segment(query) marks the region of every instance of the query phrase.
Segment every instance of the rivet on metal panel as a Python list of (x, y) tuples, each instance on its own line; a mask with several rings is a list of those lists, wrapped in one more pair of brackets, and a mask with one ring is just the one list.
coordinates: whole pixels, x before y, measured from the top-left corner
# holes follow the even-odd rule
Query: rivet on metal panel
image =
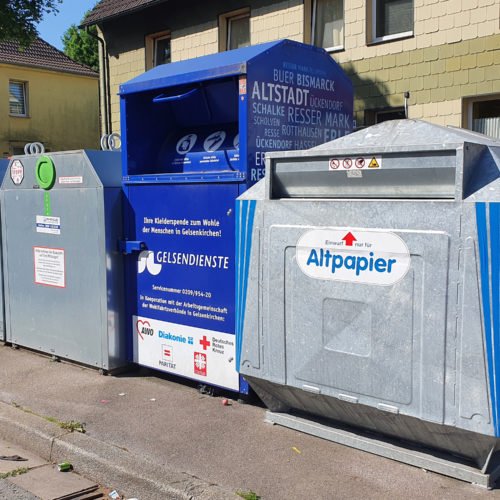
[(303, 390), (309, 392), (317, 394), (320, 394), (321, 392), (320, 388), (304, 384), (303, 383), (302, 388)]
[(348, 402), (353, 403), (358, 403), (359, 399), (356, 397), (348, 395), (342, 394), (338, 394), (338, 399)]
[(232, 209), (231, 208), (227, 211), (227, 215), (230, 216), (232, 213)]
[(399, 408), (394, 406), (381, 403), (380, 403), (377, 405), (378, 409), (392, 413), (397, 414), (399, 414)]

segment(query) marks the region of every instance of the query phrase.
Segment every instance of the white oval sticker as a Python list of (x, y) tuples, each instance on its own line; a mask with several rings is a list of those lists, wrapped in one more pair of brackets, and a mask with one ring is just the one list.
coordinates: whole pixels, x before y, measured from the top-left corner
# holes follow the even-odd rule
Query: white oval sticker
[(14, 160), (11, 165), (10, 170), (10, 176), (14, 184), (19, 185), (21, 184), (24, 178), (24, 167), (21, 161), (19, 160)]
[(380, 285), (392, 285), (403, 279), (410, 267), (411, 259), (407, 244), (397, 235), (390, 232), (360, 230), (356, 229), (314, 229), (305, 233), (300, 237), (296, 247), (296, 260), (302, 272), (312, 278), (317, 279)]

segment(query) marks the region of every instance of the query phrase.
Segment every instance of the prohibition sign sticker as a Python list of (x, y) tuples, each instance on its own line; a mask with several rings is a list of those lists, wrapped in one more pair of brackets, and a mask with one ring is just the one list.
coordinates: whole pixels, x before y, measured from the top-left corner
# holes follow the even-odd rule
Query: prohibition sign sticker
[(345, 158), (343, 161), (343, 167), (346, 169), (350, 169), (352, 165), (352, 159), (350, 158)]
[(340, 165), (340, 161), (338, 159), (334, 158), (330, 160), (329, 164), (329, 168), (330, 170), (334, 170), (338, 169)]
[(357, 168), (363, 168), (365, 165), (365, 159), (360, 157), (361, 158), (357, 158), (355, 163)]

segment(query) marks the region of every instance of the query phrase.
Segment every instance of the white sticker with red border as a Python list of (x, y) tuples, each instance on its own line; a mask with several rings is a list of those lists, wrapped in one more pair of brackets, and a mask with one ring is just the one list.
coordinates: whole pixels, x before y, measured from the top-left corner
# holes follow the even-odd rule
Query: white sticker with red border
[(309, 277), (316, 279), (379, 285), (392, 285), (402, 280), (410, 268), (411, 260), (409, 249), (401, 237), (392, 232), (374, 231), (359, 229), (313, 229), (303, 234), (298, 241), (296, 248), (296, 261), (301, 271)]
[(10, 176), (14, 184), (19, 185), (21, 184), (24, 178), (24, 167), (21, 161), (19, 160), (15, 160), (11, 163), (10, 170)]
[(134, 362), (163, 371), (197, 380), (206, 384), (219, 386), (239, 391), (239, 376), (236, 370), (235, 363), (236, 342), (235, 335), (182, 325), (139, 316), (133, 316)]
[(34, 280), (36, 284), (61, 288), (65, 288), (66, 284), (65, 279), (65, 253), (64, 249), (43, 247), (33, 247), (34, 257)]
[(350, 171), (371, 170), (382, 169), (382, 158), (379, 156), (353, 156), (351, 157), (338, 157), (329, 159), (328, 171)]

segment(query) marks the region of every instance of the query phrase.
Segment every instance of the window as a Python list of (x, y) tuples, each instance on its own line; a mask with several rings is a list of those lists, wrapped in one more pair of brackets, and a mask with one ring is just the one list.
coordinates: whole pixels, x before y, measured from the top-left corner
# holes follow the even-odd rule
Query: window
[(249, 9), (243, 9), (232, 13), (224, 14), (219, 17), (219, 49), (222, 51), (235, 49), (248, 46), (250, 45), (250, 13)]
[(500, 95), (494, 97), (493, 99), (491, 95), (486, 98), (479, 98), (467, 101), (467, 121), (466, 125), (469, 129), (489, 136), (496, 139), (500, 139)]
[(27, 116), (27, 82), (11, 81), (9, 83), (9, 111), (10, 115), (17, 116)]
[(342, 49), (344, 45), (344, 9), (343, 0), (313, 0), (312, 9), (312, 40), (314, 45), (324, 48), (329, 51)]
[(171, 39), (170, 32), (163, 32), (146, 36), (146, 68), (147, 70), (160, 65), (170, 63), (171, 61)]
[(235, 17), (228, 19), (227, 40), (227, 46), (228, 50), (237, 49), (235, 48), (245, 47), (250, 45), (250, 20), (248, 15), (241, 16)]
[(393, 108), (385, 110), (375, 112), (375, 123), (380, 123), (391, 120), (398, 120), (406, 118), (404, 108)]
[(172, 62), (171, 61), (170, 36), (159, 38), (154, 39), (154, 56), (153, 65), (156, 66)]
[(405, 111), (404, 107), (388, 107), (382, 108), (369, 110), (365, 110), (364, 118), (364, 122), (365, 126), (369, 126), (380, 123), (390, 120), (397, 120), (405, 118)]
[(372, 36), (375, 41), (384, 41), (413, 35), (413, 0), (372, 0), (373, 11), (372, 14)]

